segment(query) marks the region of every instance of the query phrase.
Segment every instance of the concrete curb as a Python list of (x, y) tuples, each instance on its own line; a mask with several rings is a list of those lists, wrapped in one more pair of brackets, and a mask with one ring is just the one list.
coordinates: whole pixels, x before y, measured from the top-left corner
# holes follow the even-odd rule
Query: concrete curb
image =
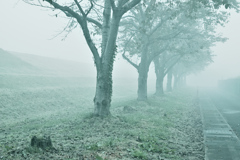
[(240, 160), (240, 141), (230, 126), (218, 110), (215, 105), (211, 102), (209, 98), (205, 97), (200, 99), (199, 100), (200, 109), (203, 123), (204, 145), (205, 143), (205, 160)]

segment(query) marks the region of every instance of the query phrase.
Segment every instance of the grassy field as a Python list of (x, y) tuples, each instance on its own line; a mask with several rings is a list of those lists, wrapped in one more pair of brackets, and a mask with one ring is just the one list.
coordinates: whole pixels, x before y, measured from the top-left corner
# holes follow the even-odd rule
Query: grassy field
[[(204, 153), (201, 121), (197, 106), (194, 104), (195, 92), (190, 89), (176, 91), (172, 93), (167, 93), (161, 97), (150, 96), (148, 102), (140, 102), (136, 101), (136, 87), (131, 84), (115, 84), (112, 104), (111, 109), (112, 116), (108, 118), (103, 119), (92, 117), (93, 106), (94, 88), (94, 79), (62, 77), (18, 75), (0, 75), (0, 159), (9, 160), (34, 159), (43, 159), (70, 160), (74, 159), (85, 160), (115, 160), (119, 159), (130, 160), (138, 159), (155, 160), (197, 160), (204, 159)], [(34, 135), (39, 136), (50, 136), (55, 150), (47, 151), (30, 147), (30, 140)]]

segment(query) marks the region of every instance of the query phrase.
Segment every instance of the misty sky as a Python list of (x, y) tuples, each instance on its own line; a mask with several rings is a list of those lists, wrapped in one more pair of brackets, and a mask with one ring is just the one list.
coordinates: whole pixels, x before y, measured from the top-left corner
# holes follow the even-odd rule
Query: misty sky
[(219, 43), (214, 47), (212, 49), (214, 55), (215, 55), (214, 59), (214, 63), (213, 63), (209, 66), (202, 72), (196, 75), (191, 76), (189, 79), (190, 82), (196, 81), (198, 86), (205, 85), (209, 86), (214, 85), (212, 86), (217, 85), (217, 81), (219, 80), (223, 80), (228, 78), (232, 78), (239, 77), (240, 75), (240, 30), (239, 32), (240, 24), (240, 13), (238, 13), (232, 12), (230, 19), (230, 22), (226, 24), (227, 25), (223, 28), (219, 28), (218, 31), (223, 34), (223, 36), (228, 38), (228, 41), (224, 43)]
[[(0, 28), (0, 48), (9, 51), (13, 51), (25, 53), (34, 54), (51, 57), (55, 57), (63, 59), (93, 63), (91, 54), (83, 38), (80, 28), (78, 28), (71, 33), (65, 41), (60, 40), (66, 35), (63, 34), (56, 38), (51, 40), (55, 35), (62, 31), (68, 20), (64, 18), (56, 18), (53, 14), (54, 12), (41, 8), (26, 4), (20, 0), (0, 0), (0, 19), (1, 23)], [(214, 59), (214, 63), (211, 65), (204, 71), (199, 74), (190, 77), (188, 81), (189, 84), (195, 84), (201, 86), (205, 81), (207, 85), (212, 85), (216, 84), (218, 79), (224, 79), (226, 78), (240, 76), (240, 45), (239, 41), (240, 35), (240, 14), (232, 13), (230, 21), (225, 28), (219, 28), (218, 30), (222, 32), (224, 36), (230, 39), (225, 43), (219, 43), (216, 47), (212, 48), (213, 52), (216, 56)], [(137, 75), (136, 71), (132, 67), (122, 60), (116, 60), (115, 68), (118, 72), (122, 72), (127, 69), (133, 72), (134, 75)]]

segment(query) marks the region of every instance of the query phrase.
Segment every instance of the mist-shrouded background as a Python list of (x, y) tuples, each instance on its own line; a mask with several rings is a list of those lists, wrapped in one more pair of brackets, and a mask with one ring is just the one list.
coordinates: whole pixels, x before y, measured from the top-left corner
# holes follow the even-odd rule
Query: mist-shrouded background
[(188, 83), (192, 85), (201, 86), (215, 87), (217, 84), (218, 80), (223, 80), (225, 79), (239, 77), (240, 75), (240, 29), (239, 31), (240, 25), (240, 13), (231, 12), (230, 22), (226, 24), (224, 28), (219, 26), (218, 31), (220, 34), (221, 32), (223, 36), (228, 38), (228, 40), (224, 43), (217, 43), (215, 47), (212, 48), (213, 54), (215, 55), (213, 60), (215, 61), (203, 71), (195, 75), (190, 76), (188, 79)]
[[(63, 41), (62, 40), (66, 34), (62, 34), (58, 37), (54, 38), (59, 32), (61, 32), (66, 25), (68, 21), (65, 17), (55, 17), (53, 12), (46, 9), (29, 5), (19, 0), (4, 1), (2, 0), (0, 2), (0, 48), (5, 50), (38, 55), (74, 61), (85, 62), (90, 63), (92, 67), (88, 69), (90, 75), (95, 76), (95, 70), (92, 55), (83, 37), (80, 27), (76, 29)], [(214, 47), (212, 49), (214, 56), (214, 62), (203, 71), (192, 76), (188, 77), (187, 83), (190, 85), (199, 86), (217, 86), (217, 81), (219, 80), (236, 77), (240, 76), (240, 30), (239, 32), (240, 24), (240, 14), (232, 12), (230, 21), (225, 28), (218, 28), (218, 31), (223, 33), (223, 36), (230, 39), (224, 43), (219, 43)], [(137, 78), (137, 73), (134, 68), (122, 59), (120, 53), (118, 54), (114, 68), (114, 77), (124, 77), (128, 76), (133, 78)], [(154, 83), (154, 74), (153, 67), (150, 67), (150, 83)]]

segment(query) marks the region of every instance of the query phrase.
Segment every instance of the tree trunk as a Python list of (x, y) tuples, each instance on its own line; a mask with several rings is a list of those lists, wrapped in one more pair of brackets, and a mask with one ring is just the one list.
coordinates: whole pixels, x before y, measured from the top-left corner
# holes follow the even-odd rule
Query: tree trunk
[(101, 69), (100, 68), (98, 72), (97, 70), (97, 78), (96, 91), (94, 101), (94, 107), (95, 105), (94, 113), (96, 116), (100, 116), (102, 117), (110, 115), (110, 108), (112, 92), (112, 76), (111, 78), (108, 74), (107, 75), (108, 71)]
[(155, 95), (163, 95), (164, 93), (163, 87), (164, 73), (164, 64), (160, 62), (160, 56), (158, 56), (158, 57), (154, 59), (155, 70), (156, 78), (156, 90)]
[(159, 95), (157, 96), (162, 95), (164, 94), (163, 85), (163, 81), (164, 79), (163, 74), (157, 74), (159, 75), (155, 75), (157, 76), (156, 83), (156, 90), (155, 95)]
[(172, 91), (172, 70), (173, 69), (169, 70), (167, 77), (167, 91), (170, 92)]
[(147, 99), (147, 84), (148, 72), (148, 68), (140, 67), (139, 65), (138, 78), (138, 96), (137, 100), (142, 101), (148, 100)]
[(142, 101), (146, 101), (147, 99), (147, 84), (148, 74), (150, 63), (149, 63), (147, 54), (148, 52), (148, 47), (147, 45), (143, 45), (143, 47), (141, 57), (141, 61), (138, 68), (138, 96), (137, 100)]
[(110, 115), (110, 111), (112, 92), (112, 77), (113, 65), (115, 56), (116, 46), (116, 40), (118, 32), (119, 26), (119, 24), (121, 16), (117, 15), (113, 15), (108, 38), (107, 41), (104, 53), (102, 54), (101, 61), (100, 65), (96, 65), (97, 69), (97, 78), (96, 91), (94, 99), (94, 115), (102, 117), (106, 117), (106, 116)]

